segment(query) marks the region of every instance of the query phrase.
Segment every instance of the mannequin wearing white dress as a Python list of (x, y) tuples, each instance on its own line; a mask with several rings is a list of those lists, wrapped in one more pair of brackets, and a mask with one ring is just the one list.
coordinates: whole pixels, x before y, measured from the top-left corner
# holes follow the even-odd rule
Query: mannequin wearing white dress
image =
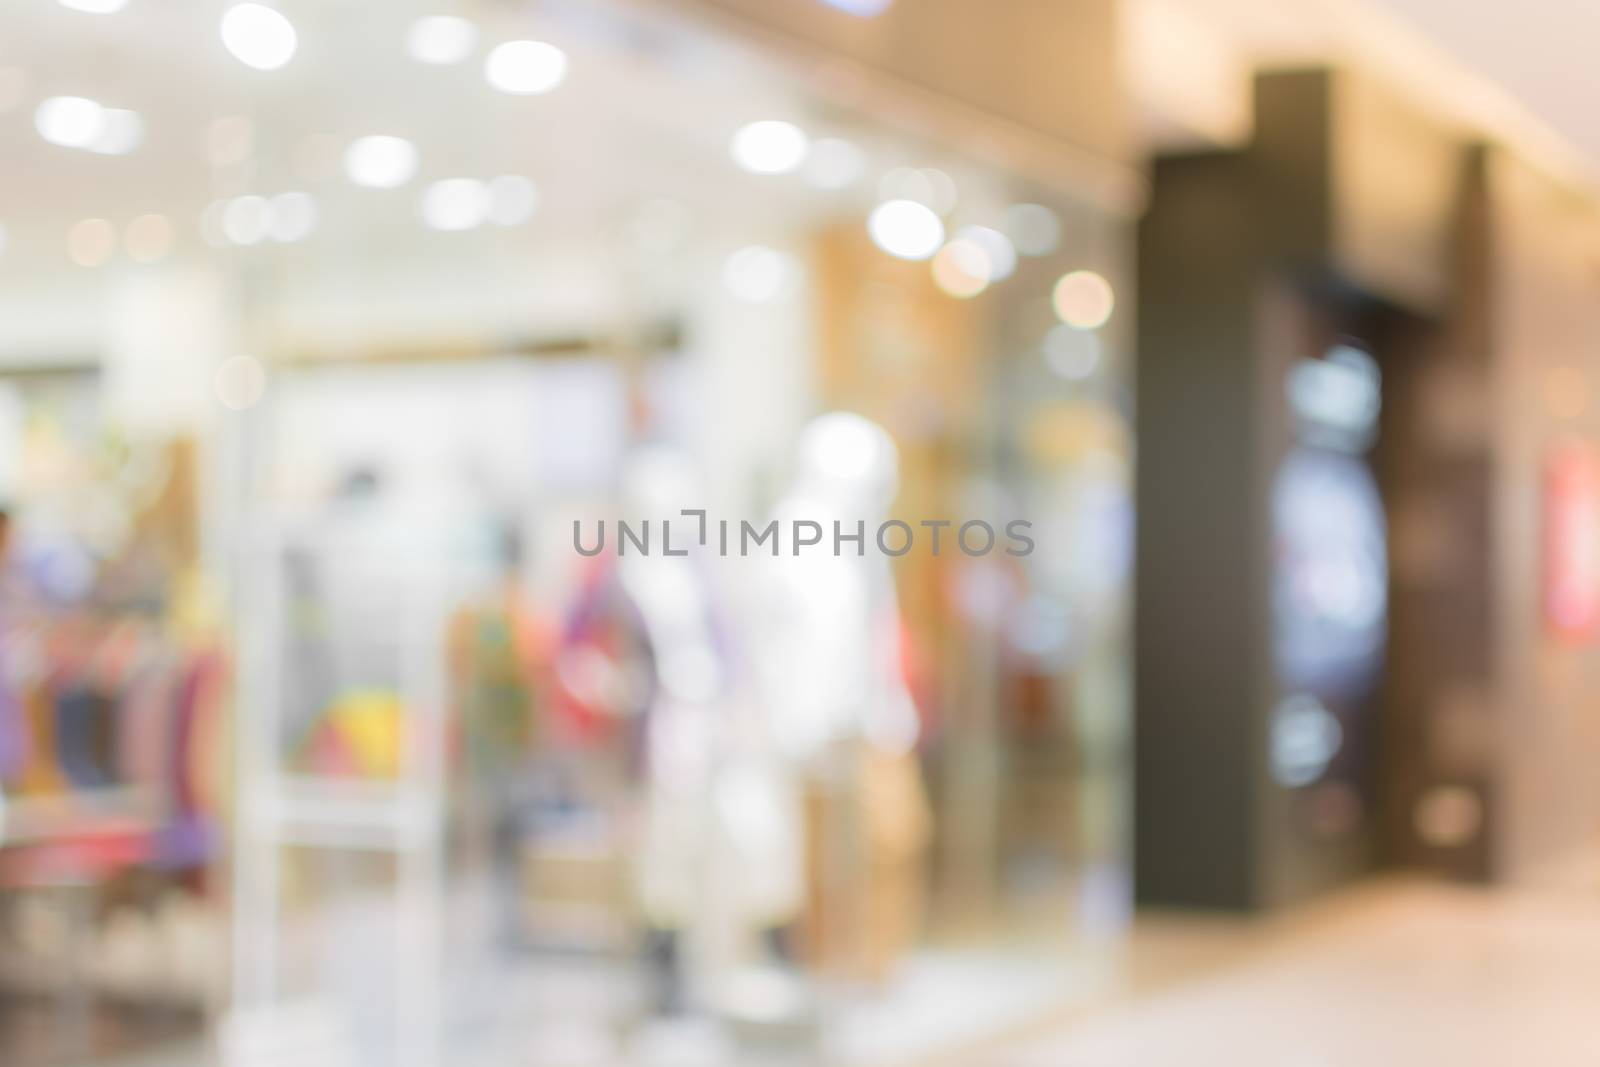
[[(759, 653), (763, 696), (771, 721), (771, 733), (784, 757), (803, 816), (807, 858), (797, 893), (805, 897), (811, 954), (823, 964), (854, 973), (879, 973), (891, 952), (851, 943), (877, 926), (872, 895), (884, 887), (884, 870), (909, 871), (920, 859), (928, 838), (927, 808), (914, 755), (920, 724), (902, 669), (900, 616), (890, 561), (875, 541), (897, 489), (897, 454), (891, 438), (881, 427), (859, 415), (837, 412), (815, 418), (800, 435), (794, 484), (777, 509), (781, 532), (790, 533), (795, 522), (814, 521), (824, 530), (821, 543), (796, 549), (785, 543), (778, 557), (760, 560), (767, 568)], [(895, 873), (895, 880), (916, 881), (915, 875)], [(866, 954), (879, 958), (877, 963), (861, 963)], [(826, 959), (843, 954), (855, 962)], [(846, 539), (861, 531), (862, 543)]]
[[(651, 949), (657, 969), (657, 1007), (668, 1014), (682, 1007), (686, 994), (686, 935), (706, 919), (704, 906), (711, 860), (712, 787), (728, 680), (727, 665), (715, 631), (713, 605), (701, 561), (690, 555), (667, 555), (660, 540), (649, 554), (624, 551), (618, 555), (618, 581), (637, 612), (651, 660), (651, 696), (644, 713), (642, 776), (633, 867), (636, 898), (651, 934)], [(673, 448), (657, 445), (637, 449), (626, 462), (621, 493), (635, 523), (648, 522), (662, 538), (660, 523), (697, 503), (698, 481), (690, 458)], [(690, 519), (674, 523), (672, 546), (676, 553), (692, 544)]]

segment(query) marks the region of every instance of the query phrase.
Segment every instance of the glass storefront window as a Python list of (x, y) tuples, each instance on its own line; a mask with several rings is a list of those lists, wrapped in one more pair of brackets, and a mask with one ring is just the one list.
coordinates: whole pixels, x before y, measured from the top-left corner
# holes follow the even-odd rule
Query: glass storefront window
[[(603, 4), (478, 12), (470, 23), (326, 6), (304, 14), (288, 80), (215, 56), (124, 84), (148, 112), (125, 185), (85, 171), (12, 237), (7, 260), (38, 264), (38, 283), (102, 325), (84, 352), (99, 421), (188, 457), (193, 535), (145, 616), (168, 632), (196, 597), (213, 607), (202, 629), (228, 662), (206, 812), (218, 842), (166, 883), (211, 923), (214, 1011), (228, 1063), (311, 1041), (342, 1063), (555, 1061), (720, 1062), (884, 1062), (949, 1047), (1046, 1013), (1092, 981), (1098, 950), (1125, 914), (1126, 600), (1131, 536), (1123, 223), (1081, 190), (1025, 174), (1001, 154), (944, 139), (935, 105), (906, 122), (828, 77), (655, 9)], [(134, 91), (183, 70), (216, 91), (145, 103)], [(91, 544), (82, 605), (99, 601), (116, 554)], [(12, 510), (33, 530), (47, 498), (26, 476), (12, 488)], [(272, 67), (270, 31), (227, 46), (249, 66)], [(75, 788), (38, 789), (7, 776), (12, 808)]]

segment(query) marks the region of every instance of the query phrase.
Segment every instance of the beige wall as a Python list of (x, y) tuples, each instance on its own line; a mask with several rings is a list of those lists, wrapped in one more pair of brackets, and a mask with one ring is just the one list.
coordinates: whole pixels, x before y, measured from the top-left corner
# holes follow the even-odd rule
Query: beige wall
[(1591, 203), (1500, 153), (1490, 167), (1492, 307), (1490, 327), (1494, 356), (1490, 386), (1496, 442), (1493, 504), (1496, 521), (1496, 664), (1500, 690), (1501, 804), (1496, 868), (1513, 878), (1534, 876), (1582, 848), (1600, 843), (1600, 633), (1581, 643), (1555, 637), (1547, 624), (1542, 607), (1542, 517), (1544, 463), (1555, 444), (1576, 437), (1600, 446), (1600, 238), (1600, 217)]

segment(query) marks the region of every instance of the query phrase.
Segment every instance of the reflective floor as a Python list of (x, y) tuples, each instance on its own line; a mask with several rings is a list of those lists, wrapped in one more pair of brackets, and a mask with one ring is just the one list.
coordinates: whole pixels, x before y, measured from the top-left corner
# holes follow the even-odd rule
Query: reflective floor
[(959, 1059), (1010, 1067), (1149, 1067), (1171, 1063), (1194, 1067), (1352, 1067), (1376, 1064), (1449, 1064), (1453, 1067), (1502, 1067), (1512, 1064), (1571, 1067), (1600, 1063), (1595, 991), (1600, 990), (1600, 878), (1566, 878), (1535, 889), (1486, 891), (1394, 882), (1369, 886), (1284, 918), (1261, 922), (1187, 917), (1143, 918), (1130, 945), (1121, 992), (974, 1057), (970, 1048)]
[[(989, 1020), (1013, 1028), (1011, 1038), (982, 1044), (962, 1040), (960, 1026), (947, 1030), (945, 1049), (932, 1057), (891, 1041), (852, 1050), (849, 1062), (893, 1067), (1161, 1067), (1368, 1067), (1375, 1064), (1449, 1064), (1453, 1067), (1504, 1067), (1511, 1064), (1584, 1067), (1600, 1062), (1600, 1028), (1595, 1027), (1596, 990), (1600, 990), (1600, 877), (1565, 878), (1537, 888), (1485, 891), (1397, 880), (1379, 881), (1280, 917), (1255, 920), (1187, 914), (1143, 914), (1123, 947), (1099, 958), (1095, 980), (1081, 982), (1074, 1009), (1032, 1020)], [(678, 1063), (720, 1062), (693, 1033), (658, 1034), (628, 1050), (572, 1044), (571, 1033), (551, 1032), (548, 1041), (500, 1051), (507, 1067), (553, 1063), (645, 1062)], [(121, 1063), (117, 1067), (196, 1067), (216, 1061), (194, 1048)]]

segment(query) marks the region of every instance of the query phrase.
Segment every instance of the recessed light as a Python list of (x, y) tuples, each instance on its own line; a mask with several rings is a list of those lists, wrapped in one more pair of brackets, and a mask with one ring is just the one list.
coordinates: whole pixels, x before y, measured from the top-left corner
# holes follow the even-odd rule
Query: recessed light
[(562, 50), (546, 42), (531, 40), (517, 40), (503, 43), (492, 50), (485, 62), (485, 77), (494, 88), (512, 95), (536, 95), (546, 93), (558, 87), (565, 79), (568, 68), (568, 58)]
[(371, 188), (395, 188), (406, 184), (414, 175), (418, 165), (418, 155), (415, 146), (406, 139), (389, 135), (368, 135), (353, 141), (345, 151), (344, 164), (346, 175), (355, 184)]
[(269, 71), (281, 68), (291, 60), (297, 49), (298, 39), (293, 24), (280, 12), (261, 3), (245, 2), (231, 7), (224, 13), (220, 25), (220, 35), (225, 48), (242, 63), (257, 70)]

